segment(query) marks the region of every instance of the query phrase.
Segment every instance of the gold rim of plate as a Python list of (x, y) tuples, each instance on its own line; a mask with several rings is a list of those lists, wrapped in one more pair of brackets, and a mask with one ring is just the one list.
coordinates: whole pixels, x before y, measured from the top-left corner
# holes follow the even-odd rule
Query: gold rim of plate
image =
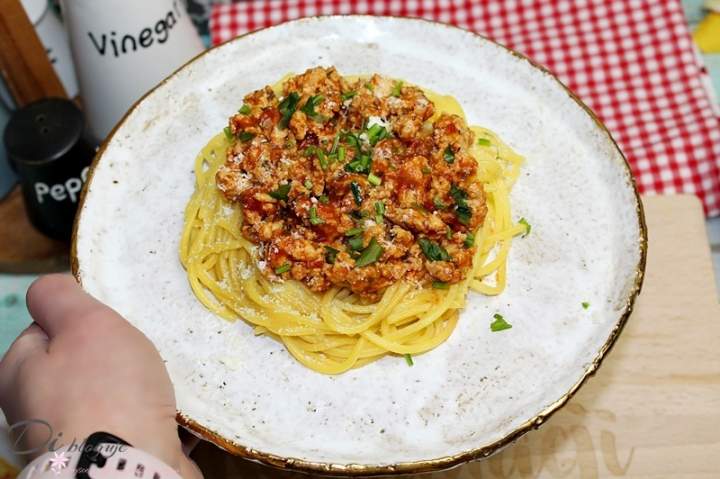
[(82, 286), (77, 255), (77, 233), (84, 209), (86, 192), (92, 183), (95, 169), (101, 160), (105, 151), (117, 132), (143, 101), (177, 73), (213, 50), (261, 31), (280, 27), (287, 23), (301, 22), (315, 19), (338, 18), (389, 18), (405, 21), (420, 22), (468, 33), (500, 47), (558, 83), (571, 99), (577, 103), (591, 118), (596, 125), (606, 134), (621, 157), (633, 190), (640, 233), (640, 258), (635, 270), (635, 280), (626, 301), (625, 308), (605, 343), (581, 378), (560, 398), (540, 413), (494, 443), (454, 455), (434, 459), (385, 465), (351, 464), (332, 464), (278, 456), (235, 443), (205, 427), (178, 411), (176, 417), (177, 422), (200, 437), (237, 456), (281, 469), (335, 476), (371, 476), (424, 473), (448, 469), (471, 461), (488, 457), (528, 432), (542, 425), (571, 399), (590, 376), (594, 375), (619, 336), (633, 310), (635, 301), (642, 289), (647, 255), (647, 227), (642, 203), (637, 188), (636, 182), (627, 159), (608, 129), (591, 109), (551, 71), (522, 54), (483, 35), (451, 25), (427, 19), (395, 16), (348, 15), (321, 15), (292, 20), (241, 35), (206, 50), (184, 64), (135, 102), (109, 134), (98, 150), (91, 164), (86, 184), (82, 192), (73, 228), (70, 258), (72, 274)]

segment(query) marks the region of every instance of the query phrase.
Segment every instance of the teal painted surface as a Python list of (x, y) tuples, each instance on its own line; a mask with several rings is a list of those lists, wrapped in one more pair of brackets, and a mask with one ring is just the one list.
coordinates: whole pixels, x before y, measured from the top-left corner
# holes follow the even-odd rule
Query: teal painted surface
[(30, 316), (26, 309), (25, 296), (27, 289), (35, 278), (35, 276), (27, 275), (0, 275), (0, 354), (5, 352), (14, 339), (31, 321)]
[(703, 4), (703, 0), (683, 0), (683, 6), (688, 23), (692, 26), (696, 25), (703, 17), (704, 13), (702, 6)]
[[(683, 5), (686, 17), (692, 29), (694, 30), (696, 26), (704, 17), (708, 12), (702, 8), (703, 0), (683, 0)], [(714, 89), (716, 93), (716, 100), (718, 97), (718, 92), (720, 92), (720, 54), (704, 54), (703, 57), (705, 63), (708, 68), (711, 77), (713, 81)]]
[(720, 95), (720, 54), (707, 54), (703, 55), (705, 63), (708, 68), (713, 81), (714, 88), (716, 96), (716, 101), (720, 101), (720, 97), (717, 95)]

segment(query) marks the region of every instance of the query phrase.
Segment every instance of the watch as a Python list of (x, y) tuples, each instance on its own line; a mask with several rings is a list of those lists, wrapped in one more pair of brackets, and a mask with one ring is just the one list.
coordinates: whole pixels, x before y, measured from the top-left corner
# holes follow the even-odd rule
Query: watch
[(130, 444), (118, 437), (106, 432), (95, 432), (78, 446), (70, 446), (47, 452), (34, 460), (23, 469), (17, 479), (118, 479), (131, 478), (154, 479), (181, 479), (178, 472), (150, 454), (139, 449), (133, 448)]

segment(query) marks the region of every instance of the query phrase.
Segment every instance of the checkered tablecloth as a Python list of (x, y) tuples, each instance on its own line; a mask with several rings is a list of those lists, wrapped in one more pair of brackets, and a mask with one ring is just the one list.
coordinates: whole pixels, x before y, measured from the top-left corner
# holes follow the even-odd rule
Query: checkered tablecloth
[(714, 101), (707, 72), (696, 54), (679, 0), (255, 0), (215, 6), (211, 18), (211, 33), (214, 45), (246, 32), (305, 16), (350, 13), (420, 17), (453, 24), (485, 35), (525, 54), (550, 68), (602, 118), (628, 157), (641, 192), (654, 194), (695, 193), (701, 198), (708, 216), (720, 215), (720, 114)]

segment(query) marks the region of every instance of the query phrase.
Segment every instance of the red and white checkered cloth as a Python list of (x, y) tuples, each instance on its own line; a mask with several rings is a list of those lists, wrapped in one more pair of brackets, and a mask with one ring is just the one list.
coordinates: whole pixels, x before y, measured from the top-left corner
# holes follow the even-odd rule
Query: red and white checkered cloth
[(696, 193), (703, 202), (707, 215), (720, 215), (720, 115), (714, 102), (707, 72), (695, 51), (679, 0), (297, 0), (255, 0), (214, 7), (211, 19), (212, 41), (217, 44), (246, 32), (305, 16), (350, 13), (422, 17), (452, 24), (481, 33), (525, 54), (550, 68), (602, 118), (629, 159), (641, 192), (659, 194)]

